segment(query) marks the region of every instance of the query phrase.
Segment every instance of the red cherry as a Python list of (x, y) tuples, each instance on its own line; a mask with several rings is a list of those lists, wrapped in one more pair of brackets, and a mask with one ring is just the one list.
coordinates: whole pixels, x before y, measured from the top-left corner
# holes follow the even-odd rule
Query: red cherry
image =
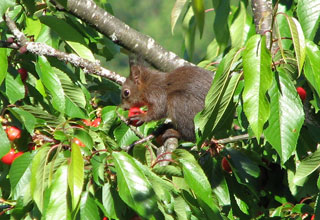
[(92, 120), (91, 126), (96, 127), (98, 127), (99, 126), (101, 122), (101, 118), (96, 118), (93, 122)]
[(23, 54), (27, 52), (27, 46), (26, 45), (21, 47), (20, 46), (19, 51), (22, 55)]
[(78, 138), (73, 138), (73, 142), (80, 146), (81, 147), (85, 147), (85, 143), (84, 145)]
[(19, 69), (18, 70), (19, 75), (20, 73), (21, 79), (24, 83), (25, 82), (28, 76), (28, 73), (26, 69), (22, 68), (21, 68)]
[(91, 126), (92, 122), (88, 119), (82, 119), (82, 122), (87, 126)]
[(11, 165), (13, 161), (15, 158), (15, 153), (14, 149), (10, 149), (10, 151), (5, 155), (1, 158), (1, 161), (5, 164)]
[(311, 220), (314, 220), (315, 219), (315, 215), (314, 213), (311, 217)]
[(14, 156), (13, 160), (14, 160), (18, 157), (24, 154), (23, 152), (18, 152), (14, 154)]
[[(138, 107), (131, 107), (129, 110), (128, 116), (130, 119), (130, 117), (138, 115), (143, 114), (146, 112), (142, 110)], [(138, 120), (133, 120), (135, 121), (131, 121), (130, 124), (134, 126), (138, 126), (137, 125)]]
[(103, 217), (103, 220), (108, 220), (108, 218), (107, 217)]
[(232, 170), (228, 161), (225, 156), (224, 158), (223, 156), (222, 162), (221, 160), (221, 165), (223, 169), (224, 170), (229, 173), (233, 172), (232, 171)]
[(9, 37), (7, 40), (7, 43), (11, 44), (14, 43), (14, 38), (13, 37)]
[(307, 94), (304, 88), (300, 87), (297, 87), (296, 89), (299, 95), (301, 100), (304, 101), (306, 98)]
[(13, 126), (9, 126), (11, 127), (7, 127), (6, 132), (8, 137), (10, 141), (14, 141), (15, 139), (19, 139), (21, 137), (21, 133), (20, 129), (17, 128)]

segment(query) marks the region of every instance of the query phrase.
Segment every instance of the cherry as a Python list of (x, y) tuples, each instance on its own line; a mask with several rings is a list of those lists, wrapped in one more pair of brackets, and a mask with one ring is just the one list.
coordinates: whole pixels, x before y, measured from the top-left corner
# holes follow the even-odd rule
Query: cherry
[(73, 138), (73, 142), (80, 146), (81, 147), (85, 147), (85, 143), (84, 145), (78, 138)]
[[(146, 112), (142, 110), (138, 107), (131, 107), (129, 110), (128, 116), (129, 118), (137, 115), (143, 114)], [(130, 124), (134, 126), (137, 126), (138, 120), (132, 120), (134, 121), (130, 121)]]
[(16, 128), (18, 127), (11, 126), (9, 127), (7, 127), (6, 132), (8, 137), (10, 141), (14, 141), (15, 139), (19, 139), (21, 137), (21, 133), (20, 129)]
[(92, 122), (88, 119), (82, 119), (82, 122), (87, 126), (91, 126)]
[(301, 100), (304, 101), (306, 98), (307, 94), (304, 88), (300, 87), (297, 87), (296, 89), (299, 95)]
[(19, 51), (22, 55), (23, 54), (27, 52), (27, 48), (26, 45), (21, 47), (20, 46)]
[(99, 117), (100, 118), (96, 118), (93, 122), (92, 120), (91, 126), (96, 127), (98, 127), (99, 126), (101, 122), (101, 118)]
[(28, 76), (28, 74), (27, 70), (23, 68), (19, 68), (18, 71), (19, 75), (20, 73), (21, 79), (24, 83), (25, 82)]
[(315, 219), (315, 215), (314, 213), (311, 217), (311, 220), (314, 220)]
[(228, 161), (226, 158), (227, 157), (223, 157), (222, 161), (221, 162), (221, 166), (223, 169), (224, 170), (229, 173), (232, 173), (232, 170)]
[(103, 220), (108, 220), (108, 218), (107, 217), (103, 217)]
[(1, 158), (1, 161), (5, 164), (11, 165), (15, 158), (15, 153), (14, 149), (10, 149), (10, 151), (5, 155)]
[(14, 38), (13, 37), (9, 37), (6, 42), (10, 44), (14, 43)]

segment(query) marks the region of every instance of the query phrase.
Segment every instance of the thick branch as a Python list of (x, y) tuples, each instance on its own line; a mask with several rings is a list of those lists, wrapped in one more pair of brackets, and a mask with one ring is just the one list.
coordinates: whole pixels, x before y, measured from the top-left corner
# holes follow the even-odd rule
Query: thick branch
[(104, 34), (114, 42), (134, 53), (141, 56), (160, 70), (165, 71), (169, 71), (185, 65), (192, 65), (190, 63), (164, 48), (153, 39), (152, 38), (137, 31), (127, 25), (95, 4), (92, 0), (54, 0), (62, 5), (69, 11), (81, 19), (86, 21), (96, 27), (100, 32)]
[(43, 43), (33, 42), (28, 41), (24, 34), (18, 29), (14, 22), (10, 19), (8, 15), (4, 16), (7, 26), (14, 35), (18, 43), (18, 46), (27, 48), (26, 50), (37, 55), (41, 55), (55, 57), (60, 60), (73, 64), (74, 66), (82, 68), (84, 72), (93, 74), (107, 78), (121, 85), (122, 85), (125, 80), (125, 77), (115, 73), (100, 66), (98, 61), (94, 62), (85, 59), (78, 56), (74, 54), (68, 54), (57, 50)]

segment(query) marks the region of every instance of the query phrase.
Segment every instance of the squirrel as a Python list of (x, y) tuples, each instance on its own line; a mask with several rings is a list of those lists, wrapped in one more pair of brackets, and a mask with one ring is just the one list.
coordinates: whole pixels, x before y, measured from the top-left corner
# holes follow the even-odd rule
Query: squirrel
[(133, 64), (130, 68), (130, 74), (123, 85), (121, 93), (122, 99), (121, 107), (127, 110), (133, 107), (147, 106), (147, 112), (129, 117), (129, 121), (136, 121), (136, 125), (140, 125), (146, 122), (168, 118), (172, 120), (172, 124), (176, 131), (167, 133), (165, 131), (166, 138), (174, 136), (174, 137), (181, 138), (186, 141), (195, 141), (194, 120), (194, 116), (204, 108), (205, 98), (210, 88), (213, 76), (211, 72), (202, 68), (195, 66), (182, 66), (170, 72), (162, 72), (137, 64)]

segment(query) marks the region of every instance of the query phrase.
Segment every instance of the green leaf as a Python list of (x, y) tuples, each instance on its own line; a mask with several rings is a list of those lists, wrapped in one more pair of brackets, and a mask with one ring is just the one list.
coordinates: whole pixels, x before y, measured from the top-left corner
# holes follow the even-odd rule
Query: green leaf
[(94, 199), (92, 197), (90, 193), (86, 191), (82, 194), (80, 206), (80, 214), (81, 220), (87, 220), (100, 219), (98, 207), (97, 206)]
[(254, 35), (256, 36), (251, 37), (247, 43), (246, 48), (243, 53), (243, 60), (244, 82), (245, 82), (243, 94), (244, 108), (244, 112), (258, 141), (262, 133), (263, 127), (265, 123), (268, 119), (270, 112), (270, 105), (268, 100), (266, 96), (267, 91), (272, 83), (272, 75), (271, 66), (272, 62), (270, 53), (266, 46), (266, 38), (259, 35)]
[(15, 5), (15, 1), (13, 0), (7, 0), (5, 1), (0, 1), (0, 16), (2, 17), (9, 7), (13, 6)]
[(25, 88), (19, 76), (15, 80), (11, 74), (7, 74), (5, 82), (6, 89), (6, 93), (8, 97), (11, 104), (13, 104), (17, 101), (23, 99), (25, 96)]
[(5, 131), (4, 131), (2, 126), (0, 126), (0, 141), (1, 139), (0, 144), (0, 158), (1, 158), (9, 152), (11, 148), (11, 145), (9, 140)]
[(30, 113), (20, 108), (15, 107), (8, 109), (16, 116), (14, 117), (18, 118), (21, 123), (26, 127), (27, 131), (31, 134), (33, 134), (33, 131), (35, 126), (36, 120), (34, 116)]
[(73, 143), (72, 142), (71, 149), (71, 161), (68, 167), (68, 185), (70, 190), (72, 201), (72, 210), (75, 210), (78, 204), (81, 195), (84, 182), (84, 161), (81, 153), (80, 148), (77, 144)]
[(24, 34), (31, 36), (32, 34), (36, 40), (37, 39), (40, 33), (41, 29), (41, 23), (38, 19), (34, 17), (30, 18), (31, 17), (26, 17), (26, 27), (24, 31)]
[(5, 48), (0, 48), (0, 68), (1, 66), (0, 71), (0, 85), (1, 85), (7, 74), (8, 65), (7, 54), (7, 49)]
[(176, 1), (171, 12), (171, 30), (173, 34), (174, 30), (174, 29), (178, 19), (182, 12), (182, 10), (187, 2), (187, 0), (176, 0)]
[(93, 141), (90, 135), (83, 129), (75, 129), (74, 132), (74, 136), (80, 140), (84, 145), (90, 149), (94, 148), (93, 147)]
[(36, 68), (37, 72), (39, 75), (42, 83), (49, 91), (52, 96), (52, 104), (54, 108), (58, 111), (62, 113), (64, 113), (65, 109), (65, 94), (62, 87), (61, 83), (54, 71), (54, 68), (52, 68), (46, 58), (42, 56), (39, 56), (38, 63), (37, 61)]
[(296, 172), (293, 179), (294, 183), (298, 185), (302, 185), (301, 182), (307, 177), (315, 171), (320, 167), (320, 148), (311, 155), (301, 161), (297, 168)]
[(158, 175), (165, 175), (170, 177), (175, 176), (182, 176), (182, 171), (178, 167), (170, 165), (166, 165), (168, 166), (158, 166), (152, 169), (152, 171)]
[(32, 161), (31, 172), (31, 182), (30, 180), (31, 188), (31, 195), (37, 206), (41, 213), (43, 210), (43, 200), (44, 202), (43, 194), (47, 186), (47, 182), (48, 174), (46, 165), (47, 157), (50, 147), (48, 147), (42, 146), (39, 150), (34, 157)]
[(305, 59), (306, 53), (306, 46), (304, 34), (301, 27), (300, 23), (293, 17), (292, 17), (285, 15), (286, 18), (289, 25), (290, 30), (293, 42), (298, 68), (298, 69), (299, 76), (302, 70)]
[(102, 199), (103, 205), (107, 213), (109, 218), (112, 218), (117, 219), (116, 211), (115, 206), (114, 198), (113, 198), (111, 189), (111, 185), (110, 183), (106, 183), (102, 188)]
[(320, 95), (320, 64), (319, 66), (320, 60), (320, 52), (317, 46), (313, 42), (309, 41), (307, 43), (306, 54), (307, 54), (305, 66), (304, 73), (305, 76), (312, 86), (316, 91), (319, 97)]
[(116, 170), (118, 186), (119, 194), (122, 200), (134, 210), (142, 217), (147, 219), (151, 217), (155, 213), (158, 211), (155, 194), (150, 183), (139, 168), (131, 156), (124, 152), (113, 152), (114, 163)]
[(200, 33), (200, 38), (202, 37), (204, 26), (205, 20), (204, 1), (202, 0), (192, 0), (192, 7), (195, 15), (196, 21), (197, 26), (198, 26)]
[(238, 9), (237, 16), (233, 22), (230, 28), (231, 42), (232, 47), (242, 47), (247, 39), (249, 30), (250, 28), (248, 23), (247, 25), (247, 19), (248, 19), (246, 11), (246, 7), (244, 3), (241, 1), (239, 2), (240, 6)]
[(67, 74), (56, 68), (53, 68), (55, 73), (56, 73), (60, 81), (65, 94), (70, 100), (72, 102), (76, 105), (81, 108), (85, 108), (86, 106), (86, 99), (83, 90), (73, 82)]
[(80, 43), (76, 42), (68, 41), (65, 42), (81, 57), (93, 62), (95, 62), (95, 59), (90, 49), (89, 49), (85, 46)]
[(27, 202), (31, 200), (30, 189), (30, 180), (31, 174), (29, 166), (32, 160), (32, 158), (29, 152), (26, 152), (14, 160), (11, 166), (9, 173), (10, 179), (9, 177), (11, 188), (11, 195), (13, 199), (16, 199), (21, 196), (24, 196), (24, 200)]
[(204, 202), (211, 211), (210, 213), (212, 214), (211, 218), (214, 219), (222, 219), (221, 215), (218, 213), (220, 212), (217, 205), (215, 203), (213, 199), (213, 194), (211, 188), (211, 186), (205, 174), (199, 165), (200, 164), (183, 159), (179, 159), (180, 164), (181, 163), (184, 176), (186, 182), (193, 191), (196, 196), (203, 202)]
[[(64, 40), (65, 40), (68, 45), (81, 57), (87, 59), (91, 61), (95, 61), (94, 57), (91, 51), (86, 47), (86, 43), (83, 36), (79, 33), (79, 31), (69, 24), (63, 20), (53, 16), (42, 16), (41, 18), (40, 16), (40, 21), (48, 26), (52, 29)], [(64, 31), (67, 30), (69, 31)]]
[(300, 0), (298, 1), (297, 10), (297, 15), (301, 24), (303, 31), (305, 37), (310, 40), (313, 40), (318, 29), (320, 20), (320, 5), (318, 0)]
[(258, 178), (260, 174), (260, 170), (257, 164), (248, 157), (245, 153), (245, 150), (243, 153), (242, 151), (231, 148), (226, 148), (227, 151), (230, 155), (230, 159), (232, 167), (234, 167), (233, 172), (235, 175), (239, 183), (246, 184), (252, 184), (253, 180), (253, 178)]
[(213, 80), (212, 85), (206, 97), (205, 101), (205, 105), (204, 109), (200, 112), (195, 121), (195, 125), (202, 131), (202, 141), (211, 136), (213, 131), (217, 125), (225, 112), (229, 104), (232, 99), (233, 94), (239, 79), (240, 79), (240, 74), (235, 75), (230, 81), (229, 77), (228, 77), (234, 65), (240, 57), (241, 50), (234, 48), (227, 54), (221, 62)]
[(52, 178), (52, 181), (50, 185), (45, 191), (45, 197), (44, 204), (45, 202), (43, 214), (44, 219), (67, 219), (67, 209), (68, 205), (67, 200), (67, 194), (68, 188), (66, 185), (67, 179), (68, 169), (67, 165), (63, 165), (58, 168), (54, 174)]
[(138, 138), (134, 133), (127, 125), (123, 124), (119, 125), (114, 131), (114, 135), (119, 146), (128, 146), (134, 142), (134, 141), (138, 140)]
[(86, 116), (84, 112), (67, 96), (65, 98), (65, 114), (72, 118), (85, 118)]
[(186, 55), (190, 61), (192, 59), (194, 52), (195, 41), (196, 27), (194, 19), (194, 14), (192, 8), (189, 8), (184, 17), (183, 22), (183, 28), (185, 36), (184, 43), (185, 48), (187, 55)]
[[(223, 0), (222, 2), (221, 0), (219, 5), (214, 5), (214, 8), (216, 13), (214, 23), (214, 32), (217, 42), (221, 47), (223, 51), (227, 46), (230, 38), (230, 34), (228, 24), (228, 19), (230, 11), (230, 0)], [(238, 46), (240, 45), (235, 45)]]
[(274, 81), (272, 87), (269, 92), (271, 101), (271, 110), (272, 114), (270, 115), (268, 128), (265, 131), (265, 136), (267, 140), (273, 147), (279, 155), (283, 164), (289, 159), (296, 148), (297, 142), (300, 132), (302, 126), (304, 121), (304, 114), (303, 107), (301, 101), (291, 80), (286, 74), (281, 71), (279, 73), (279, 82)]

